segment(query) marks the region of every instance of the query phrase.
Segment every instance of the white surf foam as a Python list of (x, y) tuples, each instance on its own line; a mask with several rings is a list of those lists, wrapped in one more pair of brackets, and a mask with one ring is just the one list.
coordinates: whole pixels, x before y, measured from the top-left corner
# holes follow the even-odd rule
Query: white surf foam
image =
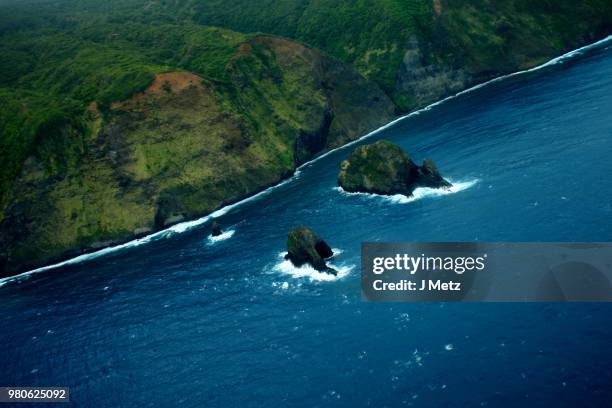
[(209, 245), (215, 244), (215, 243), (226, 240), (230, 238), (234, 235), (235, 231), (236, 230), (228, 230), (226, 231), (221, 233), (220, 235), (216, 236), (209, 235), (207, 239)]
[(406, 204), (425, 198), (443, 196), (453, 194), (470, 188), (479, 182), (478, 178), (470, 181), (456, 182), (449, 179), (449, 182), (451, 182), (452, 186), (447, 188), (433, 188), (421, 187), (414, 190), (412, 196), (406, 196), (402, 194), (390, 195), (382, 195), (369, 193), (353, 192), (347, 192), (340, 187), (334, 187), (335, 190), (346, 196), (361, 196), (376, 199), (380, 199), (399, 204)]
[[(348, 276), (355, 266), (353, 265), (335, 265), (333, 256), (327, 263), (328, 266), (335, 269), (338, 273), (334, 275), (327, 273), (318, 271), (309, 265), (304, 265), (300, 267), (296, 267), (291, 261), (285, 258), (288, 252), (281, 252), (278, 256), (279, 260), (273, 268), (275, 272), (288, 275), (295, 279), (306, 278), (312, 282), (317, 281), (335, 281)], [(342, 251), (334, 248), (332, 251), (334, 252), (334, 257), (338, 256)]]
[(123, 244), (102, 249), (91, 253), (78, 256), (65, 261), (39, 268), (16, 275), (0, 279), (0, 287), (9, 282), (16, 281), (26, 278), (30, 275), (67, 265), (79, 263), (92, 259), (120, 250), (145, 244), (154, 240), (171, 236), (175, 234), (184, 232), (205, 223), (212, 218), (218, 217), (241, 205), (258, 199), (268, 194), (274, 190), (300, 177), (300, 170), (336, 151), (347, 148), (381, 132), (403, 120), (429, 110), (445, 102), (474, 91), (490, 84), (512, 77), (539, 70), (549, 66), (562, 63), (574, 57), (612, 41), (612, 35), (603, 39), (554, 58), (543, 64), (535, 67), (495, 78), (462, 91), (433, 103), (423, 108), (402, 116), (359, 138), (335, 149), (330, 150), (323, 154), (303, 164), (296, 169), (293, 176), (250, 197), (222, 208), (205, 217), (191, 221), (180, 223), (166, 229), (138, 239), (132, 240)]

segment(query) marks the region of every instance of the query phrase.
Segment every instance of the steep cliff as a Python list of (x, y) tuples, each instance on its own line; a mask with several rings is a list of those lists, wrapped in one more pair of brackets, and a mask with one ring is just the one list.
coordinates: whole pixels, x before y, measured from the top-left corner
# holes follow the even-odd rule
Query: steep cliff
[(101, 112), (95, 102), (79, 119), (78, 125), (64, 124), (58, 128), (58, 140), (80, 141), (73, 160), (59, 169), (47, 169), (42, 158), (47, 140), (28, 158), (13, 185), (0, 227), (2, 274), (6, 275), (85, 251), (113, 244), (209, 213), (222, 206), (250, 195), (289, 176), (296, 166), (325, 150), (345, 143), (387, 122), (393, 116), (393, 103), (375, 84), (367, 81), (348, 66), (300, 44), (269, 36), (254, 36), (240, 44), (226, 62), (224, 81), (215, 81), (186, 71), (159, 72), (146, 89), (126, 100), (111, 103), (107, 111)]

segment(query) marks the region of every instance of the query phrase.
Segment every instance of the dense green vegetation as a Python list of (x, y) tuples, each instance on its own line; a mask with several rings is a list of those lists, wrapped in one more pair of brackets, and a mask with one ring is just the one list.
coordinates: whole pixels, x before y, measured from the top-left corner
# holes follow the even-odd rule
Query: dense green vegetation
[[(611, 0), (592, 0), (577, 2), (570, 0), (529, 1), (525, 0), (445, 0), (438, 3), (428, 0), (214, 0), (203, 1), (183, 0), (108, 0), (21, 1), (3, 0), (0, 21), (1, 44), (0, 53), (0, 85), (2, 106), (2, 162), (10, 163), (0, 179), (0, 204), (7, 185), (35, 141), (38, 127), (50, 121), (58, 124), (59, 117), (69, 118), (76, 109), (95, 100), (103, 110), (111, 101), (121, 100), (142, 89), (151, 81), (155, 73), (173, 69), (184, 69), (223, 81), (225, 63), (245, 36), (234, 32), (204, 27), (199, 24), (224, 27), (241, 32), (267, 32), (296, 39), (326, 51), (343, 61), (353, 64), (362, 74), (376, 81), (404, 109), (410, 109), (415, 100), (397, 87), (398, 71), (406, 46), (411, 38), (418, 39), (427, 58), (440, 67), (465, 67), (474, 73), (507, 72), (522, 66), (532, 65), (568, 47), (591, 30), (610, 28)], [(37, 106), (36, 99), (55, 98), (54, 108)], [(11, 114), (19, 104), (27, 106), (28, 118)]]
[(220, 26), (243, 32), (261, 31), (289, 37), (324, 50), (345, 62), (353, 64), (361, 73), (377, 82), (405, 110), (415, 107), (399, 84), (398, 72), (405, 51), (413, 41), (417, 41), (425, 61), (441, 69), (464, 68), (470, 75), (486, 77), (488, 73), (510, 72), (522, 66), (531, 66), (581, 43), (591, 41), (611, 31), (612, 0), (537, 0), (284, 0), (280, 1), (224, 0), (194, 1), (195, 6), (182, 14), (199, 23)]
[[(0, 47), (0, 119), (1, 139), (0, 161), (5, 164), (0, 180), (0, 203), (5, 204), (8, 185), (18, 172), (26, 156), (36, 153), (36, 147), (53, 136), (59, 149), (55, 160), (72, 160), (72, 155), (62, 155), (64, 145), (71, 146), (72, 140), (62, 141), (58, 139), (75, 136), (65, 130), (66, 125), (76, 128), (83, 127), (79, 122), (87, 106), (95, 101), (99, 109), (106, 112), (111, 102), (123, 100), (144, 89), (153, 79), (156, 73), (172, 70), (188, 70), (219, 81), (224, 81), (224, 66), (246, 36), (225, 30), (192, 25), (184, 25), (102, 24), (88, 21), (65, 28), (47, 27), (24, 31), (5, 32)], [(41, 157), (47, 162), (50, 157), (44, 153)]]
[(236, 1), (230, 2), (234, 7), (225, 6), (228, 2), (220, 0), (198, 2), (193, 19), (201, 23), (217, 25), (248, 32), (255, 31), (269, 32), (296, 39), (326, 51), (343, 61), (354, 64), (362, 74), (377, 81), (386, 91), (391, 92), (395, 82), (395, 75), (403, 54), (404, 47), (410, 35), (415, 35), (428, 31), (433, 13), (432, 1), (426, 0), (309, 0), (286, 0), (279, 2), (269, 0), (270, 5), (262, 7), (259, 1)]
[[(24, 8), (12, 8), (13, 18), (0, 18), (2, 69), (0, 77), (0, 158), (4, 165), (0, 180), (0, 270), (8, 264), (12, 268), (56, 258), (67, 252), (101, 246), (205, 213), (276, 182), (290, 174), (297, 164), (330, 145), (339, 145), (391, 119), (394, 107), (376, 85), (370, 84), (352, 70), (315, 51), (289, 41), (174, 20), (154, 11), (146, 18), (134, 8), (119, 8), (107, 13), (83, 3), (72, 9), (59, 4), (41, 2), (39, 12), (32, 15)], [(322, 137), (321, 141), (309, 146), (309, 137)], [(334, 118), (327, 113), (333, 105)]]

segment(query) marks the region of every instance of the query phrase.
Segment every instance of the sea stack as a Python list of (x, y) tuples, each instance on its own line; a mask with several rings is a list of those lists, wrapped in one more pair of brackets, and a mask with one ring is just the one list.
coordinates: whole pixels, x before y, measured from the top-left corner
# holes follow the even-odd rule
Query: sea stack
[(386, 195), (403, 194), (409, 197), (417, 187), (446, 188), (452, 185), (440, 175), (434, 163), (427, 158), (421, 166), (416, 165), (400, 147), (386, 140), (381, 140), (372, 144), (360, 146), (354, 150), (348, 158), (342, 162), (338, 178), (338, 185), (348, 192), (360, 192)]
[(287, 242), (287, 249), (288, 253), (286, 258), (290, 260), (295, 266), (299, 267), (305, 264), (309, 264), (316, 270), (336, 275), (337, 271), (327, 266), (325, 260), (332, 256), (333, 252), (330, 246), (314, 232), (305, 226), (298, 226), (291, 231), (288, 235)]
[(222, 230), (219, 224), (215, 219), (212, 223), (211, 228), (211, 236), (215, 237), (220, 235), (222, 234)]

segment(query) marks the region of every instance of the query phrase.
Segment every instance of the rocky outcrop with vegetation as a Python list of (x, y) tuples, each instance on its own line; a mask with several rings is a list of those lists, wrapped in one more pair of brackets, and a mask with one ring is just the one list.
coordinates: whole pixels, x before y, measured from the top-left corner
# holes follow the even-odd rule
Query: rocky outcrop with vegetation
[(421, 166), (417, 166), (400, 147), (386, 140), (381, 140), (372, 144), (364, 145), (355, 149), (348, 158), (341, 163), (340, 171), (338, 177), (338, 183), (346, 192), (359, 192), (386, 195), (403, 194), (409, 197), (417, 187), (442, 188), (450, 187), (452, 185), (440, 175), (434, 163), (427, 158)]

